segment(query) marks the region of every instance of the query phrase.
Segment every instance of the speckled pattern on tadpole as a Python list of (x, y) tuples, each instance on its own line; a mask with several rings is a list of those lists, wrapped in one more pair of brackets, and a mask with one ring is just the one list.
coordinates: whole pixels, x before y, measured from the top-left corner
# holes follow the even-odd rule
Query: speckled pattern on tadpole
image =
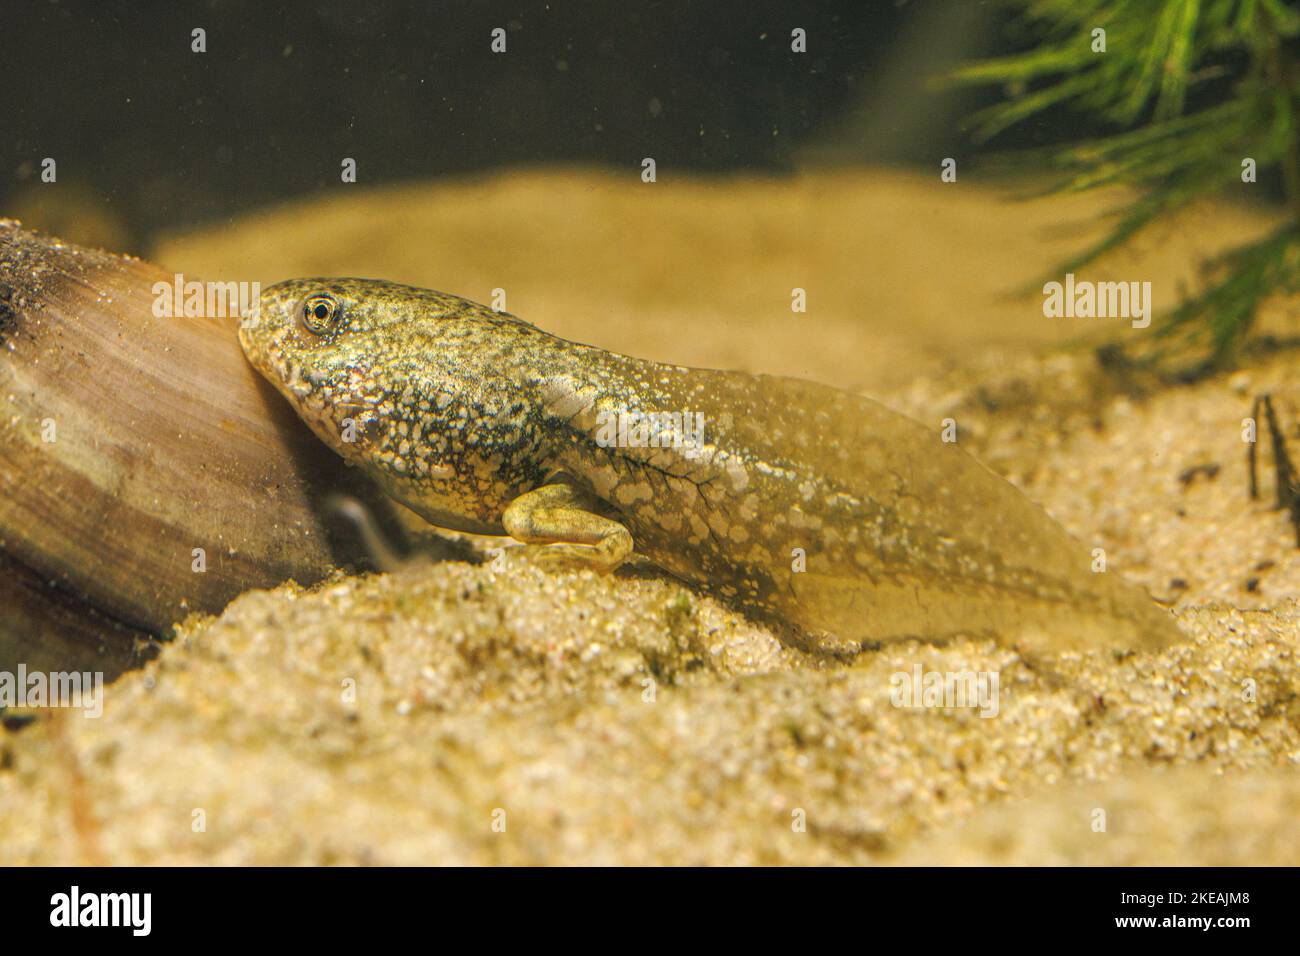
[[(1153, 649), (1178, 639), (1171, 617), (1113, 571), (1094, 573), (1089, 552), (1028, 498), (939, 434), (864, 397), (802, 380), (659, 364), (563, 340), (514, 317), (456, 297), (378, 280), (312, 278), (285, 281), (268, 288), (239, 333), (246, 352), (325, 443), (375, 476), (386, 490), (435, 525), (466, 531), (513, 534), (571, 562), (609, 570), (634, 548), (661, 567), (756, 611), (775, 614), (809, 631), (852, 641), (987, 634), (1029, 649), (1054, 650), (1103, 646)], [(702, 413), (704, 444), (694, 455), (679, 447), (617, 447), (596, 440), (601, 421), (629, 412)]]

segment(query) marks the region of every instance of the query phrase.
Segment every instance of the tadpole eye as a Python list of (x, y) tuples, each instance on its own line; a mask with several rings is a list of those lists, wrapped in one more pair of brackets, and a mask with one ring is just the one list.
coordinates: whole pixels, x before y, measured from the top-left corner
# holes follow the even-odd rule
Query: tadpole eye
[(328, 293), (319, 293), (308, 296), (302, 303), (302, 321), (307, 330), (316, 335), (324, 335), (337, 328), (342, 315), (342, 304)]

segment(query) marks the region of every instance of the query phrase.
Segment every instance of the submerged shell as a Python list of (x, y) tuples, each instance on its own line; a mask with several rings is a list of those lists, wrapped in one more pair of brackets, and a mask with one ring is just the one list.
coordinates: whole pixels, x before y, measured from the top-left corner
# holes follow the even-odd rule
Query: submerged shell
[[(341, 489), (362, 501), (389, 531), (397, 528), (389, 503), (359, 472), (347, 468), (315, 439), (277, 394), (247, 365), (236, 339), (236, 318), (159, 318), (153, 314), (155, 282), (173, 283), (174, 277), (145, 262), (82, 248), (22, 230), (16, 222), (0, 220), (0, 670), (20, 663), (49, 668), (94, 667), (114, 674), (137, 660), (141, 639), (161, 634), (191, 611), (216, 612), (246, 588), (273, 586), (291, 577), (306, 584), (361, 556), (320, 508), (323, 495)], [(196, 571), (196, 549), (202, 549), (206, 570)]]

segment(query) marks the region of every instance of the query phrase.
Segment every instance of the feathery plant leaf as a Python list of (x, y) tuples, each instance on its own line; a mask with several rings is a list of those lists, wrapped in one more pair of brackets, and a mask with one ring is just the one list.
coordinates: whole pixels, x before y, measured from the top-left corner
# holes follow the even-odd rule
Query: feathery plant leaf
[(976, 140), (985, 141), (1041, 115), (1068, 109), (1116, 132), (1077, 142), (1020, 151), (1019, 159), (1051, 174), (1041, 193), (1078, 192), (1116, 186), (1139, 189), (1139, 197), (1114, 214), (1114, 223), (1102, 239), (1053, 272), (1075, 271), (1120, 248), (1156, 221), (1241, 181), (1243, 161), (1252, 158), (1258, 170), (1281, 169), (1291, 221), (1269, 236), (1205, 263), (1204, 274), (1215, 276), (1199, 294), (1183, 302), (1159, 329), (1161, 336), (1202, 342), (1210, 350), (1210, 366), (1228, 361), (1263, 301), (1276, 292), (1293, 289), (1300, 250), (1300, 62), (1300, 10), (1292, 0), (1001, 0), (1020, 11), (1022, 22), (1041, 42), (1026, 52), (968, 64), (948, 77), (960, 84), (1001, 84), (1008, 92), (1004, 100), (972, 116)]

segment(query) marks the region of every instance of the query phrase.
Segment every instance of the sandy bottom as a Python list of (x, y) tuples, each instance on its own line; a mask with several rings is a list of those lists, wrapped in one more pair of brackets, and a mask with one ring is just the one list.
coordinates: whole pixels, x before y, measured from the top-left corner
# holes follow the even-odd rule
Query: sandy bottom
[[(1042, 345), (1087, 329), (1046, 327), (1036, 300), (1010, 304), (999, 293), (1065, 250), (1042, 231), (1082, 207), (1009, 206), (989, 190), (940, 195), (940, 185), (887, 174), (668, 187), (658, 204), (604, 176), (528, 175), (304, 205), (161, 246), (157, 259), (200, 276), (270, 280), (298, 273), (383, 275), (483, 298), (504, 285), (510, 309), (560, 333), (655, 358), (804, 374), (869, 392), (924, 421), (956, 417), (964, 445), (1024, 489), (1081, 540), (1175, 609), (1186, 641), (1159, 654), (1086, 653), (1033, 664), (994, 642), (898, 643), (844, 663), (808, 656), (731, 608), (642, 566), (609, 577), (543, 573), (510, 549), (501, 562), (413, 564), (397, 572), (241, 595), (219, 618), (189, 620), (155, 663), (113, 685), (101, 720), (66, 713), (0, 734), (0, 863), (777, 863), (1300, 864), (1300, 552), (1285, 514), (1248, 499), (1241, 425), (1255, 392), (1272, 391), (1288, 424), (1300, 420), (1295, 354), (1276, 352), (1242, 372), (1179, 388), (1121, 389), (1084, 353), (1042, 355)], [(915, 671), (998, 673), (997, 711), (894, 706), (894, 676)], [(1210, 249), (1204, 228), (1111, 267), (1171, 288), (1179, 264)], [(1233, 241), (1268, 225), (1243, 213), (1212, 209), (1194, 213), (1218, 224), (1215, 241)], [(792, 285), (810, 287), (810, 314), (790, 316)], [(554, 268), (582, 244), (581, 267)], [(827, 213), (812, 226), (799, 203)]]

